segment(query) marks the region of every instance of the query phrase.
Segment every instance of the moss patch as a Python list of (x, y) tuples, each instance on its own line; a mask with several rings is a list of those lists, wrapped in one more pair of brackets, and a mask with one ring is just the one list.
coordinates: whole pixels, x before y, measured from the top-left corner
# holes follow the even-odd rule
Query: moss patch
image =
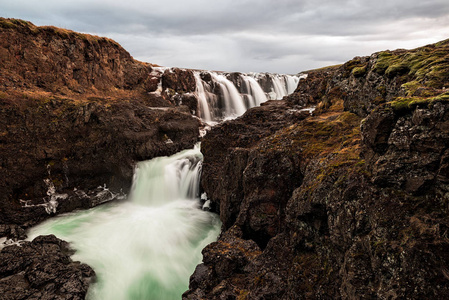
[(356, 77), (361, 77), (366, 74), (367, 68), (366, 70), (366, 66), (361, 66), (363, 67), (356, 67), (352, 70), (352, 74)]
[(389, 102), (390, 106), (396, 111), (412, 110), (418, 106), (424, 106), (428, 107), (436, 102), (445, 102), (449, 101), (449, 92), (445, 92), (433, 97), (396, 97), (393, 101)]
[(413, 81), (427, 87), (438, 88), (442, 88), (449, 80), (449, 39), (438, 43), (407, 51), (406, 50), (386, 51), (378, 53), (378, 59), (374, 66), (374, 71), (381, 75), (384, 74), (390, 78), (401, 76), (406, 76), (406, 81)]

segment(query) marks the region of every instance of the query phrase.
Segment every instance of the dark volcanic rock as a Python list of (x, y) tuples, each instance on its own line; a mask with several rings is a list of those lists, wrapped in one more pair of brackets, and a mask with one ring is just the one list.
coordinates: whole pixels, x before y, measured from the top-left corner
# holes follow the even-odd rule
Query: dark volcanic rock
[[(239, 203), (243, 200), (244, 186), (244, 171), (248, 164), (248, 159), (256, 161), (253, 157), (260, 155), (256, 153), (251, 154), (251, 147), (255, 145), (262, 139), (274, 133), (279, 129), (289, 123), (293, 123), (307, 117), (310, 113), (300, 114), (294, 109), (282, 101), (268, 101), (261, 106), (249, 110), (240, 118), (230, 122), (226, 122), (213, 128), (202, 142), (201, 149), (205, 156), (202, 174), (202, 184), (220, 214), (225, 228), (229, 228), (236, 220), (239, 209)], [(255, 161), (254, 168), (270, 166), (257, 166)], [(267, 194), (273, 186), (267, 188)]]
[(171, 89), (178, 93), (187, 92), (194, 92), (196, 88), (196, 81), (192, 70), (181, 69), (177, 68), (172, 68), (165, 70), (162, 76), (162, 89)]
[(117, 194), (122, 188), (125, 193), (130, 186), (135, 162), (163, 155), (169, 155), (186, 148), (192, 147), (198, 140), (199, 130), (199, 122), (189, 114), (173, 108), (167, 109), (151, 109), (137, 102), (81, 102), (58, 98), (26, 99), (4, 99), (0, 105), (0, 130), (2, 134), (0, 138), (0, 175), (3, 179), (0, 183), (1, 192), (0, 199), (0, 224), (33, 224), (48, 216), (43, 206), (22, 208), (23, 204), (18, 200), (34, 200), (27, 204), (43, 204), (42, 198), (47, 197), (48, 188), (52, 185), (58, 194), (67, 194), (68, 198), (59, 200), (58, 212), (70, 211), (76, 208), (88, 208), (103, 201), (96, 196), (86, 197), (82, 192), (73, 192), (74, 188), (87, 192), (105, 184)]
[(68, 30), (49, 26), (43, 27), (38, 27), (29, 22), (20, 20), (0, 18), (0, 87), (26, 89), (36, 88), (55, 93), (68, 94), (105, 93), (110, 96), (114, 96), (111, 89), (120, 90), (138, 90), (142, 92), (150, 92), (156, 90), (158, 81), (153, 81), (154, 75), (149, 75), (152, 70), (152, 65), (136, 61), (118, 44), (110, 39), (78, 33)]
[[(191, 116), (191, 111), (196, 109), (190, 98), (184, 100), (190, 107), (177, 107), (155, 92), (163, 73), (152, 65), (136, 61), (122, 47), (112, 40), (53, 27), (38, 27), (26, 21), (0, 18), (0, 177), (0, 224), (30, 226), (55, 213), (66, 212), (78, 208), (89, 208), (108, 200), (114, 199), (129, 188), (135, 162), (163, 155), (169, 155), (191, 146), (198, 141), (199, 121)], [(190, 71), (186, 73), (189, 89), (195, 88), (194, 74)], [(57, 198), (58, 206), (53, 205), (51, 198)], [(97, 189), (105, 185), (112, 190)], [(11, 233), (5, 233), (9, 236), (18, 236)]]
[(21, 242), (20, 246), (16, 245), (6, 247), (0, 253), (0, 293), (5, 300), (22, 299), (85, 299), (89, 284), (95, 276), (94, 271), (87, 265), (72, 261), (70, 256), (73, 252), (69, 247), (67, 243), (59, 239), (52, 235), (47, 236), (40, 236), (36, 238), (31, 242)]
[[(203, 263), (192, 276), (190, 290), (183, 295), (184, 299), (443, 299), (449, 298), (448, 211), (449, 96), (444, 87), (449, 84), (447, 73), (448, 40), (411, 51), (385, 51), (363, 58), (358, 57), (343, 65), (309, 72), (307, 79), (300, 82), (297, 91), (280, 102), (250, 110), (242, 117), (212, 129), (202, 142), (202, 150), (205, 156), (202, 183), (204, 189), (220, 212), (224, 231), (217, 242), (208, 246), (203, 253)], [(301, 105), (317, 105), (313, 116), (294, 119), (292, 112)], [(250, 250), (254, 242), (259, 251)], [(421, 64), (422, 59), (434, 64)]]

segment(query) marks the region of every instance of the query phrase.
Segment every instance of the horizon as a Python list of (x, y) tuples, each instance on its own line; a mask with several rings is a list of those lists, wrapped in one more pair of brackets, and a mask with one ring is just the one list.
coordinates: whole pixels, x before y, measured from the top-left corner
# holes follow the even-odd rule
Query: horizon
[(126, 3), (104, 0), (68, 2), (57, 2), (53, 0), (40, 1), (38, 8), (31, 0), (20, 0), (10, 2), (0, 0), (0, 6), (3, 17), (21, 19), (31, 22), (37, 26), (54, 26), (84, 33), (107, 37), (117, 42), (137, 60), (162, 66), (204, 70), (220, 70), (224, 72), (261, 72), (295, 74), (304, 71), (343, 63), (357, 56), (367, 56), (379, 51), (401, 49), (411, 49), (446, 40), (449, 26), (449, 6), (443, 1), (438, 0), (412, 3), (402, 0), (391, 3), (387, 1), (373, 4), (368, 1), (330, 1), (322, 0), (318, 2), (285, 0), (276, 2), (271, 0), (255, 1), (245, 1), (233, 4), (228, 1), (212, 4), (202, 0), (181, 1), (177, 0), (167, 0), (162, 4), (155, 1), (132, 0)]

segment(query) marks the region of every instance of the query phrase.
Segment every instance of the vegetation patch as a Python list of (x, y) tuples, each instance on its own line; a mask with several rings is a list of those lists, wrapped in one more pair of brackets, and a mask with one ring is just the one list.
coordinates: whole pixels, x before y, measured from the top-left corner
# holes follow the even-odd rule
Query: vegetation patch
[(432, 105), (436, 102), (445, 102), (449, 101), (449, 92), (445, 92), (433, 97), (398, 97), (389, 103), (394, 110), (397, 111), (411, 110), (416, 108), (418, 106), (423, 106), (428, 107)]
[(355, 58), (347, 62), (343, 65), (343, 76), (348, 78), (351, 73), (356, 77), (360, 77), (364, 75), (365, 75), (366, 71), (367, 63), (364, 61), (359, 57), (355, 57)]
[(414, 86), (418, 83), (424, 86), (440, 89), (449, 81), (449, 39), (438, 43), (407, 51), (403, 50), (389, 51), (379, 52), (376, 64), (374, 66), (374, 71), (381, 75), (385, 74), (387, 77), (392, 78), (400, 76), (406, 76), (406, 81), (415, 81)]
[(365, 75), (367, 70), (365, 65), (361, 67), (356, 67), (352, 70), (352, 74), (356, 77), (361, 77)]

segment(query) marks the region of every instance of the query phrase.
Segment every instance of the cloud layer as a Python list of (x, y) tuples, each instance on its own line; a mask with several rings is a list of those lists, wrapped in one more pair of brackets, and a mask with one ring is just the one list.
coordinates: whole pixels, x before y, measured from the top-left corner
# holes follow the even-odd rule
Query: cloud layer
[(194, 0), (168, 0), (160, 1), (130, 0), (126, 1), (94, 0), (62, 1), (42, 0), (37, 3), (31, 0), (0, 0), (0, 16), (26, 19), (38, 25), (52, 25), (113, 38), (123, 46), (137, 59), (166, 66), (175, 66), (200, 69), (293, 73), (308, 69), (341, 63), (357, 55), (368, 55), (378, 50), (401, 48), (412, 48), (449, 38), (449, 5), (446, 0), (417, 1), (413, 0), (369, 0), (226, 0), (216, 1)]

